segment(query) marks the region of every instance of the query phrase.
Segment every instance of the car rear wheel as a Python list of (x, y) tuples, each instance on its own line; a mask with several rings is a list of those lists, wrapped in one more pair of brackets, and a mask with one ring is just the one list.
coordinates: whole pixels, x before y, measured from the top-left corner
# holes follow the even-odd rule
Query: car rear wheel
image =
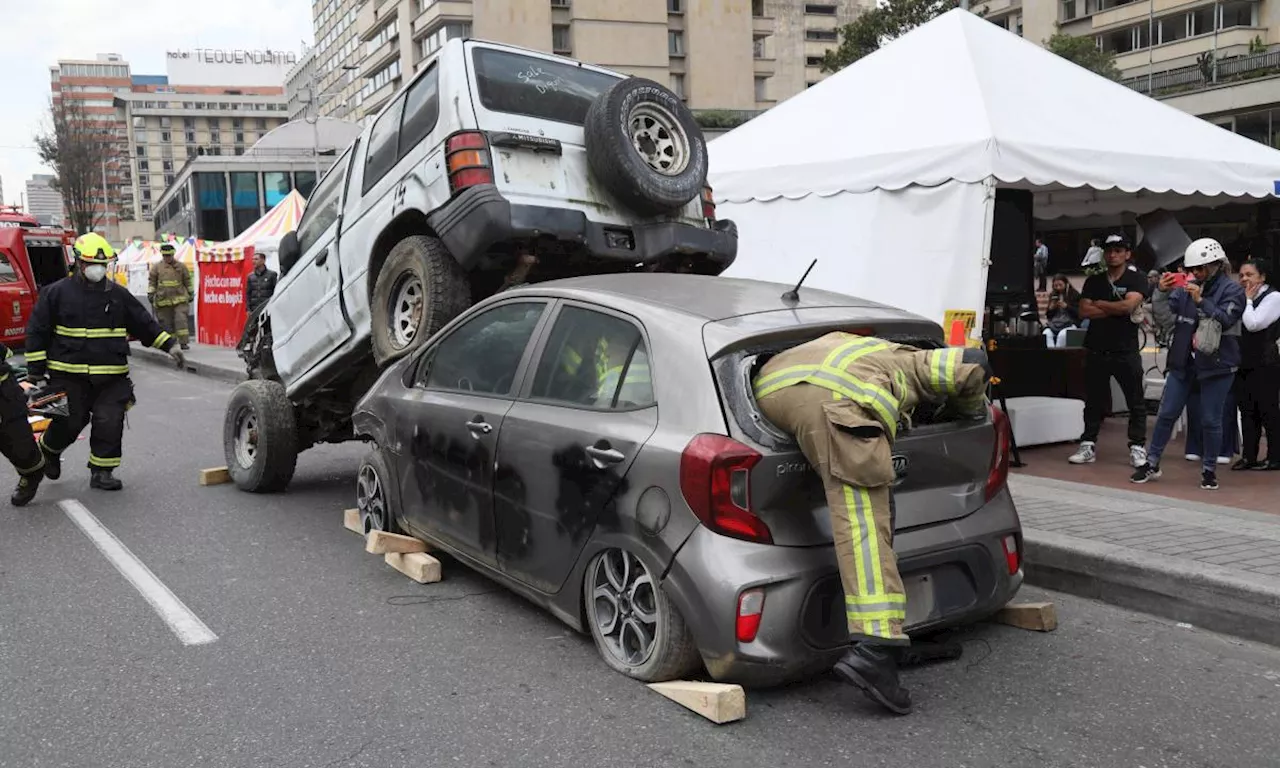
[(249, 380), (238, 385), (233, 391), (228, 403), (224, 419), (224, 455), (231, 478), (241, 490), (257, 493), (283, 492), (295, 473), (298, 451), (297, 430), (293, 405), (286, 396), (284, 388), (279, 382), (264, 380)]
[(394, 246), (377, 277), (371, 301), (372, 316), (372, 343), (376, 364), (382, 366), (405, 355), (422, 346), (427, 339), (470, 305), (470, 286), (461, 267), (438, 239), (428, 236), (416, 235), (405, 238)]
[(382, 531), (390, 533), (401, 533), (390, 499), (391, 486), (387, 462), (379, 449), (374, 449), (362, 460), (357, 479), (357, 507), (360, 514), (362, 533), (367, 536), (372, 531)]
[(598, 181), (624, 205), (642, 215), (657, 215), (681, 208), (700, 194), (706, 182), (708, 158), (704, 137), (691, 112), (681, 99), (668, 89), (650, 80), (634, 77), (619, 82), (598, 96), (589, 109), (584, 122), (585, 146), (591, 171)]
[(699, 654), (682, 616), (662, 590), (657, 580), (639, 558), (624, 549), (610, 548), (596, 555), (589, 564), (584, 579), (584, 600), (587, 622), (599, 653), (610, 667), (630, 677), (647, 682), (658, 682), (678, 678), (696, 669), (700, 663)]

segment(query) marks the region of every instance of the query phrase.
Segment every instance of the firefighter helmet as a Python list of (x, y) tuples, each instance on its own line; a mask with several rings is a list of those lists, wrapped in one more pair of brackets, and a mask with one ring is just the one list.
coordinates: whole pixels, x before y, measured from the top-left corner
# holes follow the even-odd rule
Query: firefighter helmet
[(107, 240), (102, 236), (96, 233), (91, 232), (82, 235), (75, 240), (74, 248), (80, 260), (91, 263), (106, 264), (115, 258), (115, 251)]
[(168, 256), (176, 254), (176, 246), (171, 242), (164, 242), (160, 245), (159, 249), (162, 256)]

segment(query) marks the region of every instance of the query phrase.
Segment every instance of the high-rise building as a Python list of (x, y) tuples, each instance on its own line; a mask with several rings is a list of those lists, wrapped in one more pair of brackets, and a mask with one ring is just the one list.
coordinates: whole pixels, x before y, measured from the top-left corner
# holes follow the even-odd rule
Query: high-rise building
[[(357, 34), (356, 21), (361, 5), (377, 5), (388, 0), (313, 0), (314, 50), (315, 86), (318, 91), (319, 115), (353, 121), (360, 116), (353, 102), (362, 85), (357, 75), (358, 68), (363, 50)], [(436, 0), (425, 0), (430, 4)]]
[(296, 120), (301, 119), (309, 114), (308, 110), (311, 104), (311, 95), (312, 79), (315, 73), (316, 49), (314, 46), (305, 51), (299, 59), (298, 63), (292, 67), (286, 75), (285, 86), (288, 120)]
[(58, 190), (53, 187), (54, 176), (46, 174), (36, 174), (26, 181), (25, 185), (26, 193), (26, 207), (28, 212), (43, 224), (50, 225), (65, 225), (65, 216), (62, 196)]
[[(1280, 147), (1280, 11), (1280, 0), (1191, 0), (1185, 3), (1162, 0), (990, 0), (973, 4), (973, 10), (995, 23), (1041, 45), (1056, 32), (1091, 39), (1099, 49), (1113, 54), (1124, 85), (1226, 128), (1274, 147)], [(1117, 130), (1123, 127), (1123, 116), (1092, 116), (1117, 121)]]

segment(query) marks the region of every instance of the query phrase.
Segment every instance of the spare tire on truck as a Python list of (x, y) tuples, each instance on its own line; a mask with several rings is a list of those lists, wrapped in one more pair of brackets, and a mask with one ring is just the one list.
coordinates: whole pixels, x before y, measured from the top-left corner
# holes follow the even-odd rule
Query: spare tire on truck
[(699, 196), (706, 182), (708, 159), (705, 141), (692, 113), (676, 94), (652, 80), (635, 77), (620, 81), (599, 95), (589, 108), (584, 122), (585, 146), (590, 168), (597, 181), (626, 207), (641, 215), (656, 215), (675, 211)]
[(274, 381), (256, 379), (243, 382), (234, 389), (229, 400), (224, 419), (224, 454), (230, 476), (240, 490), (257, 493), (271, 493), (285, 490), (294, 475), (299, 450), (295, 412), (282, 384)]
[(381, 367), (421, 347), (427, 339), (471, 305), (470, 285), (461, 267), (439, 239), (429, 236), (416, 235), (404, 238), (392, 248), (376, 279), (371, 302), (371, 334), (375, 362)]

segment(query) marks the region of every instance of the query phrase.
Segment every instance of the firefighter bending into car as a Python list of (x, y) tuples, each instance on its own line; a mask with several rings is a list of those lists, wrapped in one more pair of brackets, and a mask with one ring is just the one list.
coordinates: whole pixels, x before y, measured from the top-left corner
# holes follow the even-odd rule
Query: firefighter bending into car
[(165, 242), (160, 245), (162, 260), (150, 266), (148, 293), (156, 318), (163, 330), (175, 336), (181, 348), (186, 351), (189, 347), (189, 337), (188, 320), (190, 303), (195, 295), (190, 272), (185, 264), (176, 260), (176, 249), (173, 243)]
[(4, 345), (0, 343), (0, 453), (12, 464), (19, 477), (18, 483), (11, 496), (11, 503), (18, 507), (25, 506), (33, 500), (44, 473), (45, 461), (38, 447), (28, 416), (27, 397), (19, 384), (13, 377), (13, 371), (8, 362), (14, 353)]
[(86, 425), (92, 424), (88, 465), (91, 472), (91, 488), (118, 491), (124, 484), (112, 473), (121, 463), (125, 411), (135, 402), (132, 382), (128, 376), (129, 335), (146, 345), (167, 351), (181, 367), (184, 359), (171, 335), (162, 329), (130, 291), (106, 278), (107, 265), (116, 255), (104, 237), (90, 232), (79, 237), (75, 243), (79, 271), (42, 290), (27, 327), (28, 380), (41, 387), (47, 374), (51, 390), (66, 391), (69, 417), (54, 418), (38, 442), (44, 461), (44, 475), (56, 481), (61, 473), (60, 454), (73, 443)]
[(893, 713), (906, 714), (912, 710), (909, 692), (898, 683), (899, 651), (910, 642), (903, 630), (906, 614), (906, 598), (892, 547), (891, 488), (895, 478), (891, 449), (900, 424), (921, 401), (940, 402), (975, 418), (985, 415), (989, 366), (982, 350), (951, 348), (924, 351), (871, 337), (835, 332), (782, 352), (766, 362), (754, 382), (755, 395), (764, 416), (781, 429), (793, 434), (807, 460), (821, 476), (830, 510), (836, 554), (846, 601), (846, 617), (853, 645), (834, 669), (844, 680)]

